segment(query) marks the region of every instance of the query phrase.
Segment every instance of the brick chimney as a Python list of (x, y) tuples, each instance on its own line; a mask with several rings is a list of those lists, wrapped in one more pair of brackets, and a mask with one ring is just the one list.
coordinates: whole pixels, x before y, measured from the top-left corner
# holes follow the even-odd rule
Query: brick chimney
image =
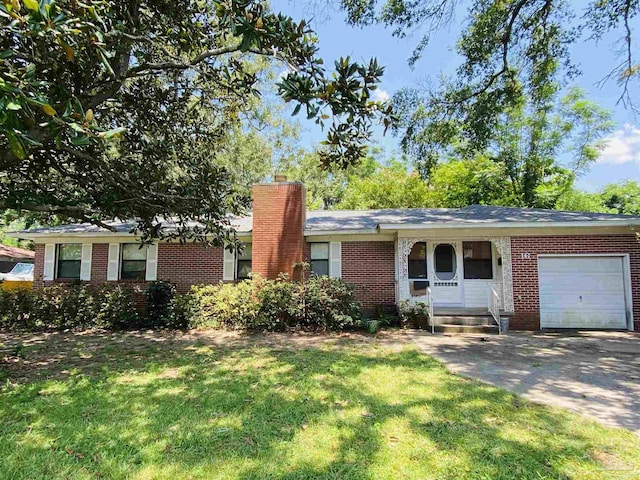
[(294, 275), (294, 264), (303, 262), (304, 233), (303, 235), (306, 209), (305, 203), (306, 199), (305, 189), (302, 183), (281, 181), (279, 182), (255, 184), (253, 188), (253, 221), (252, 244), (252, 271), (266, 278), (275, 279), (280, 272), (288, 273), (292, 278)]

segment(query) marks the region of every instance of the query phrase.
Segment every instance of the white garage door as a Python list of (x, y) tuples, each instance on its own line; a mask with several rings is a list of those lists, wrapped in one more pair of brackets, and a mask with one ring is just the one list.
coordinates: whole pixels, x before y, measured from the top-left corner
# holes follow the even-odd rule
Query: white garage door
[(601, 329), (627, 329), (623, 257), (573, 256), (558, 256), (556, 257), (539, 257), (539, 279), (541, 328), (578, 328)]

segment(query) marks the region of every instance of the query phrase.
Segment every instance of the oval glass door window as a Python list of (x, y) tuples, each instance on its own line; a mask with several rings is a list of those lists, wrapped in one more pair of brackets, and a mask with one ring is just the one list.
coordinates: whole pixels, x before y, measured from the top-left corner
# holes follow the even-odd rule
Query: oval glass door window
[(450, 244), (440, 244), (435, 247), (434, 254), (434, 260), (435, 274), (438, 279), (444, 281), (452, 280), (456, 274), (456, 263), (457, 265), (455, 248)]

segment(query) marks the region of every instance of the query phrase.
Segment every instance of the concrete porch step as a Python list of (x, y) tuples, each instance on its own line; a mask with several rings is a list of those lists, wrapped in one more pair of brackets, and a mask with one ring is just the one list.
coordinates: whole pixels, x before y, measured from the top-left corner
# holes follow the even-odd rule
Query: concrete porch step
[(469, 325), (447, 324), (439, 324), (434, 327), (435, 332), (440, 333), (471, 333), (494, 334), (498, 334), (499, 330), (497, 325)]
[(496, 326), (492, 316), (487, 315), (434, 315), (434, 325), (444, 325), (442, 324), (451, 325), (474, 326)]

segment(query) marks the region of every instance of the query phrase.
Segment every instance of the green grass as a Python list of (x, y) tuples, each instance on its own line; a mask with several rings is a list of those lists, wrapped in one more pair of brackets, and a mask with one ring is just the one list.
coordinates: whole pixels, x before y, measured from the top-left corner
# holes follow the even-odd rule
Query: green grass
[(3, 374), (7, 383), (0, 391), (0, 478), (51, 479), (62, 478), (277, 479), (428, 479), (469, 478), (479, 479), (638, 478), (640, 474), (640, 440), (623, 429), (608, 429), (569, 412), (532, 404), (502, 390), (450, 374), (439, 363), (410, 347), (396, 348), (365, 338), (294, 342), (289, 337), (169, 338), (110, 334), (86, 336), (64, 335), (25, 341), (21, 360), (8, 357), (17, 340), (9, 338), (1, 347), (8, 359)]

